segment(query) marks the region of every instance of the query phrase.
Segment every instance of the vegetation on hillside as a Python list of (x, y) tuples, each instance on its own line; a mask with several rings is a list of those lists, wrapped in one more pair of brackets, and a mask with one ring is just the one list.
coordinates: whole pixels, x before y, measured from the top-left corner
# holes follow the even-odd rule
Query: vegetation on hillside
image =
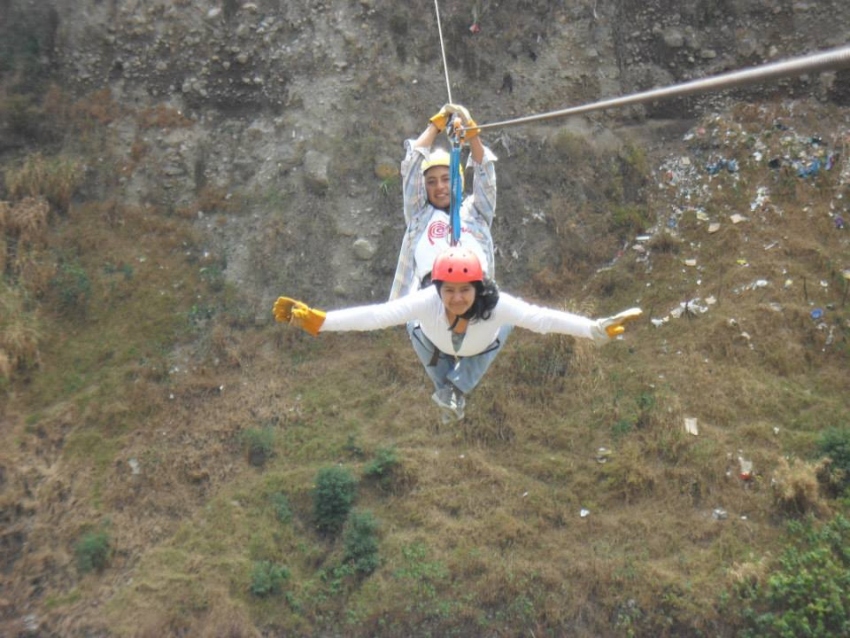
[[(570, 278), (571, 260), (542, 265), (524, 293), (595, 317), (640, 304), (647, 318), (602, 351), (567, 337), (515, 333), (469, 404), (465, 421), (442, 427), (403, 330), (313, 338), (277, 325), (248, 322), (241, 293), (225, 278), (226, 264), (187, 212), (122, 200), (121, 180), (146, 165), (143, 147), (120, 155), (109, 142), (116, 117), (165, 130), (187, 121), (117, 108), (104, 94), (76, 101), (55, 87), (28, 101), (34, 119), (18, 119), (20, 103), (6, 94), (0, 117), (8, 129), (62, 117), (63, 140), (2, 157), (0, 332), (0, 495), (4, 520), (0, 627), (15, 632), (29, 613), (46, 635), (649, 636), (835, 636), (849, 632), (847, 487), (850, 465), (846, 372), (850, 361), (846, 203), (850, 195), (849, 129), (842, 111), (809, 101), (741, 105), (703, 119), (661, 157), (647, 157), (637, 146), (605, 155), (562, 133), (544, 150), (554, 158), (579, 153), (609, 170), (603, 187), (580, 210), (554, 185), (545, 210), (565, 250), (582, 231), (586, 244), (616, 251), (605, 256), (586, 246), (588, 279)], [(532, 154), (520, 148), (499, 170), (531, 164)], [(547, 181), (559, 165), (546, 162)]]

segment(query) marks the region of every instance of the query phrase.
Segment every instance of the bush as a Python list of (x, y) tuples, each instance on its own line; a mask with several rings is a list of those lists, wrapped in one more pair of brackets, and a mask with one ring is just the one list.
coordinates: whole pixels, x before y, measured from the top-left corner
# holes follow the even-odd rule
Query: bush
[(107, 531), (87, 532), (78, 542), (75, 548), (75, 552), (78, 570), (84, 574), (95, 570), (100, 571), (106, 567), (111, 556), (111, 543)]
[(742, 604), (745, 630), (741, 635), (747, 638), (774, 636), (785, 638), (804, 636), (812, 638), (825, 638), (850, 635), (850, 539), (850, 521), (840, 516), (817, 528), (812, 519), (791, 522), (788, 529), (794, 540), (793, 545), (784, 550), (773, 571), (766, 578), (749, 580), (739, 585), (736, 593)]
[(314, 513), (318, 529), (323, 532), (334, 533), (338, 532), (342, 527), (354, 502), (356, 491), (356, 481), (348, 469), (337, 466), (321, 469), (317, 476), (314, 494)]
[(391, 474), (394, 467), (398, 465), (397, 455), (394, 448), (379, 448), (375, 454), (375, 458), (364, 467), (364, 476), (378, 478), (384, 478)]
[(824, 517), (828, 516), (830, 512), (828, 505), (821, 498), (818, 476), (823, 466), (803, 462), (803, 461), (780, 458), (771, 483), (775, 503), (779, 511), (787, 516), (796, 517), (811, 514)]
[(91, 281), (87, 273), (79, 263), (73, 262), (61, 262), (58, 267), (55, 275), (50, 283), (52, 289), (57, 293), (59, 299), (58, 308), (65, 312), (77, 312), (83, 315), (85, 314), (92, 291)]
[(277, 492), (271, 495), (272, 508), (278, 521), (282, 523), (287, 523), (291, 521), (292, 517), (292, 513), (289, 502), (285, 494), (281, 492)]
[(353, 564), (355, 571), (365, 575), (371, 574), (379, 565), (377, 532), (379, 527), (378, 521), (374, 518), (370, 511), (352, 512), (346, 525), (344, 536), (344, 560)]
[(283, 585), (290, 577), (290, 572), (285, 566), (277, 565), (269, 561), (259, 561), (254, 564), (251, 576), (251, 581), (250, 590), (253, 595), (260, 597), (264, 597), (280, 593)]
[(829, 428), (821, 435), (818, 446), (820, 453), (829, 458), (831, 462), (828, 467), (829, 479), (845, 490), (850, 484), (850, 428)]
[(253, 428), (249, 428), (242, 432), (241, 437), (242, 443), (248, 457), (249, 462), (255, 466), (262, 466), (274, 453), (274, 432), (272, 428), (267, 427), (261, 429)]

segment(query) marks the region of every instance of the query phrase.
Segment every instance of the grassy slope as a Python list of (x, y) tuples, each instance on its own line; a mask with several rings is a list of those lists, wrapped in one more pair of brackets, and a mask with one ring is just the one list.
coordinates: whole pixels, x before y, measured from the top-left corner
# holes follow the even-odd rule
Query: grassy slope
[[(109, 635), (257, 635), (263, 627), (287, 635), (479, 635), (630, 635), (720, 634), (724, 627), (719, 599), (737, 573), (778, 552), (787, 516), (770, 485), (785, 456), (810, 461), (819, 431), (846, 419), (847, 313), (840, 269), (847, 266), (847, 239), (829, 216), (847, 191), (847, 161), (811, 180), (799, 179), (790, 166), (775, 172), (751, 158), (756, 149), (766, 158), (818, 152), (806, 140), (825, 133), (821, 123), (772, 108), (744, 108), (701, 123), (705, 131), (669, 150), (668, 163), (652, 177), (652, 205), (662, 225), (676, 214), (676, 234), (654, 233), (647, 258), (632, 249), (567, 299), (540, 299), (547, 304), (609, 312), (639, 304), (647, 319), (631, 327), (625, 339), (600, 351), (568, 338), (516, 332), (470, 403), (467, 419), (455, 426), (438, 426), (424, 378), (400, 328), (370, 335), (327, 335), (315, 340), (278, 326), (241, 328), (233, 292), (204, 278), (197, 254), (201, 240), (182, 219), (120, 205), (110, 216), (94, 204), (77, 206), (50, 228), (49, 243), (54, 252), (75, 253), (93, 283), (86, 317), (50, 308), (50, 292), (39, 310), (41, 365), (10, 389), (1, 427), (4, 507), (9, 528), (3, 590), (9, 626), (26, 612), (60, 635), (108, 630)], [(380, 568), (366, 579), (342, 574), (342, 542), (314, 531), (312, 489), (318, 470), (339, 463), (360, 479), (356, 507), (380, 521)], [(75, 565), (75, 546), (85, 531), (107, 529), (114, 552), (106, 570), (81, 575)], [(280, 596), (264, 600), (249, 595), (252, 567), (262, 559), (285, 565), (291, 573)], [(275, 453), (261, 468), (248, 463), (244, 432), (272, 431)], [(368, 462), (392, 447), (399, 462), (386, 482), (362, 477)], [(711, 298), (710, 310), (652, 325), (687, 300)], [(716, 157), (738, 158), (741, 171), (708, 176), (701, 167)], [(818, 113), (831, 119), (829, 148), (843, 150), (847, 132), (837, 113)], [(271, 503), (277, 493), (284, 493), (294, 514), (290, 522), (278, 522)], [(757, 477), (748, 483), (737, 478), (739, 453), (753, 461)], [(839, 506), (816, 496), (803, 504), (819, 512)], [(825, 330), (809, 318), (813, 307), (827, 308)], [(697, 417), (700, 436), (685, 433), (684, 417)], [(199, 310), (198, 299), (218, 311), (210, 321)], [(612, 450), (606, 464), (596, 460), (600, 446)], [(770, 201), (754, 205), (760, 186)], [(735, 225), (728, 215), (738, 212), (748, 219)], [(717, 507), (728, 511), (728, 519), (714, 520)], [(791, 130), (772, 129), (779, 117)]]

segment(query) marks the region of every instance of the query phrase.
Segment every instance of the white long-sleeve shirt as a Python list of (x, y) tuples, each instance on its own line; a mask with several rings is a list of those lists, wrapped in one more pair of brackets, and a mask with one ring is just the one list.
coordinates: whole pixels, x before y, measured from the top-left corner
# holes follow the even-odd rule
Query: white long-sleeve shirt
[(494, 342), (501, 327), (505, 325), (517, 326), (539, 333), (560, 333), (582, 338), (592, 338), (591, 328), (596, 322), (591, 319), (567, 312), (534, 305), (500, 291), (498, 302), (489, 319), (470, 322), (460, 348), (456, 351), (452, 343), (451, 332), (445, 308), (435, 286), (430, 286), (403, 297), (384, 303), (331, 311), (327, 313), (320, 332), (343, 331), (367, 331), (405, 324), (410, 321), (417, 321), (426, 337), (441, 351), (447, 354), (461, 356), (472, 356), (484, 352)]

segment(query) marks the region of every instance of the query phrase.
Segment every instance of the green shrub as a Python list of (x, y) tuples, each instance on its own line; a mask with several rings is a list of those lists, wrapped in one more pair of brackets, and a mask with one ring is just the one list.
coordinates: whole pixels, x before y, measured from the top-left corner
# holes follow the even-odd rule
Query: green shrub
[(375, 454), (375, 458), (366, 465), (363, 470), (364, 476), (379, 478), (384, 478), (392, 473), (393, 468), (398, 465), (398, 459), (394, 448), (379, 448)]
[(80, 572), (84, 574), (95, 570), (100, 571), (106, 567), (111, 556), (112, 549), (109, 534), (105, 531), (87, 532), (76, 544), (75, 551), (77, 566)]
[(611, 231), (629, 234), (636, 234), (644, 231), (652, 225), (653, 221), (651, 213), (646, 206), (638, 204), (624, 204), (614, 206), (612, 210), (611, 221)]
[(292, 513), (290, 505), (286, 495), (281, 492), (277, 492), (271, 495), (272, 508), (278, 521), (282, 523), (289, 523), (292, 519)]
[(341, 529), (352, 507), (356, 493), (356, 480), (346, 468), (336, 466), (321, 469), (317, 476), (314, 494), (314, 513), (318, 529), (323, 532), (336, 533)]
[(55, 275), (50, 282), (51, 287), (58, 296), (58, 307), (65, 312), (77, 312), (81, 314), (85, 314), (92, 292), (92, 286), (89, 276), (80, 264), (76, 262), (60, 262)]
[(380, 562), (378, 555), (378, 538), (377, 534), (379, 526), (378, 522), (370, 512), (364, 511), (362, 512), (352, 512), (345, 527), (344, 538), (344, 560), (352, 564), (356, 572), (366, 575), (371, 574), (378, 566)]
[(282, 590), (283, 584), (290, 578), (290, 572), (285, 566), (277, 565), (269, 561), (259, 561), (254, 564), (251, 576), (250, 592), (254, 595), (260, 597), (265, 597), (277, 594)]
[(821, 454), (832, 460), (828, 470), (832, 479), (845, 489), (850, 485), (850, 428), (830, 428), (823, 432), (818, 443), (818, 448)]
[(243, 431), (241, 435), (241, 440), (249, 461), (253, 465), (260, 467), (274, 454), (274, 430), (268, 426), (264, 428), (249, 428)]
[(840, 516), (817, 527), (812, 519), (791, 522), (788, 529), (793, 538), (793, 545), (786, 548), (778, 560), (774, 570), (764, 580), (748, 581), (739, 585), (736, 593), (742, 604), (745, 630), (741, 635), (745, 638), (768, 637), (795, 638), (799, 637), (822, 638), (850, 635), (850, 521)]

